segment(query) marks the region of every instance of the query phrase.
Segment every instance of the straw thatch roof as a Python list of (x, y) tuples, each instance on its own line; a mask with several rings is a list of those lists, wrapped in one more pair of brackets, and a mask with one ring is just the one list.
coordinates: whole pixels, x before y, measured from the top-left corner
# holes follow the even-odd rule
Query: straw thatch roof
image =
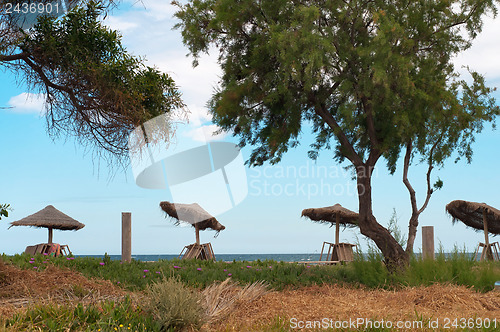
[(323, 223), (331, 223), (333, 226), (336, 222), (336, 216), (339, 215), (339, 223), (344, 226), (349, 227), (353, 227), (357, 226), (358, 222), (359, 214), (347, 209), (343, 207), (339, 204), (336, 204), (333, 206), (318, 208), (313, 208), (305, 209), (301, 212), (303, 217), (307, 217), (312, 220), (316, 222)]
[(86, 226), (60, 211), (53, 206), (49, 205), (41, 210), (20, 220), (9, 223), (12, 225), (9, 228), (13, 226), (27, 226), (45, 228), (49, 228), (63, 230), (78, 230)]
[(172, 203), (165, 201), (160, 203), (161, 209), (170, 217), (177, 220), (176, 225), (177, 225), (181, 222), (185, 222), (190, 223), (194, 227), (196, 223), (199, 230), (205, 230), (209, 228), (218, 232), (224, 230), (225, 226), (221, 225), (216, 218), (212, 216), (199, 205), (197, 203), (189, 204)]
[(453, 224), (460, 220), (466, 225), (478, 231), (484, 230), (483, 217), (483, 211), (486, 211), (488, 232), (496, 235), (500, 234), (500, 210), (483, 203), (470, 202), (461, 200), (455, 200), (446, 205), (446, 210), (453, 218)]

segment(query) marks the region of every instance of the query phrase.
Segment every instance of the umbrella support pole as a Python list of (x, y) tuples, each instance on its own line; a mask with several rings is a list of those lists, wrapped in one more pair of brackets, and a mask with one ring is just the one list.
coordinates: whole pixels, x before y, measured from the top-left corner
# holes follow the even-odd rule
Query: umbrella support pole
[(200, 241), (199, 228), (198, 223), (195, 223), (196, 240), (196, 244), (200, 245)]
[(338, 245), (339, 245), (340, 241), (339, 242), (340, 225), (340, 216), (337, 212), (336, 217), (336, 223), (335, 228), (336, 226), (335, 239), (335, 244)]
[(487, 214), (486, 209), (483, 209), (483, 220), (484, 228), (485, 242), (486, 246), (489, 246), (488, 229)]

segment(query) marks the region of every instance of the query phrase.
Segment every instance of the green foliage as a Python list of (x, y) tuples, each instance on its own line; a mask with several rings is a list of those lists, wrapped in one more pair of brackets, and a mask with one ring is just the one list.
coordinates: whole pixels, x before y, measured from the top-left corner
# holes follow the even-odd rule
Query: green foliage
[(399, 220), (397, 213), (395, 208), (393, 208), (393, 212), (389, 221), (387, 228), (388, 230), (394, 238), (402, 247), (406, 246), (407, 241), (398, 224)]
[(145, 309), (149, 311), (155, 319), (166, 329), (172, 328), (178, 330), (190, 327), (200, 328), (205, 316), (204, 310), (201, 305), (201, 294), (189, 288), (178, 278), (166, 278), (158, 282), (155, 282), (147, 287), (146, 292), (146, 301), (144, 304)]
[(5, 327), (14, 330), (23, 331), (124, 331), (162, 331), (161, 326), (143, 311), (139, 306), (133, 305), (130, 299), (128, 298), (120, 302), (107, 301), (97, 304), (91, 304), (85, 307), (80, 303), (75, 306), (69, 305), (38, 305), (31, 307), (25, 312), (17, 314), (12, 318), (5, 321)]
[(470, 286), (479, 291), (484, 292), (492, 290), (495, 282), (500, 276), (500, 266), (495, 262), (475, 262), (472, 256), (464, 251), (461, 251), (456, 248), (451, 253), (447, 255), (440, 249), (435, 260), (425, 260), (414, 257), (411, 265), (412, 269), (406, 273), (404, 277), (406, 282), (410, 285), (429, 285), (435, 283), (453, 283), (453, 284)]
[(312, 123), (316, 139), (310, 156), (315, 157), (322, 148), (330, 148), (332, 139), (337, 138), (336, 158), (354, 161), (376, 150), (386, 157), (389, 168), (393, 171), (402, 145), (415, 137), (422, 152), (440, 135), (445, 135), (437, 160), (446, 155), (449, 148), (459, 145), (462, 153), (469, 157), (473, 133), (481, 130), (483, 121), (492, 121), (498, 110), (490, 96), (492, 90), (485, 87), (484, 78), (472, 71), (472, 85), (458, 79), (451, 60), (454, 55), (468, 48), (482, 26), (482, 17), (489, 12), (496, 13), (496, 2), (492, 0), (414, 1), (368, 2), (361, 0), (339, 1), (278, 1), (272, 0), (236, 2), (229, 0), (195, 0), (183, 5), (174, 0), (179, 9), (176, 15), (180, 20), (176, 27), (181, 29), (183, 40), (196, 60), (202, 52), (208, 52), (210, 45), (216, 45), (223, 74), (220, 87), (211, 100), (210, 109), (217, 124), (240, 137), (240, 143), (256, 146), (249, 159), (251, 165), (259, 165), (266, 161), (278, 162), (288, 148), (296, 146), (303, 123)]
[(381, 255), (365, 256), (360, 255), (353, 263), (345, 268), (352, 269), (349, 271), (350, 279), (368, 287), (393, 289), (402, 286), (426, 286), (438, 283), (446, 283), (466, 286), (471, 287), (477, 291), (484, 292), (490, 291), (494, 288), (494, 284), (500, 277), (500, 267), (497, 262), (477, 262), (473, 260), (470, 254), (455, 248), (453, 252), (446, 254), (441, 250), (436, 256), (436, 260), (429, 260), (415, 255), (411, 257), (410, 264), (407, 270), (394, 273), (389, 273), (383, 266)]
[[(173, 79), (155, 68), (145, 66), (142, 59), (130, 55), (121, 44), (121, 36), (117, 31), (111, 30), (103, 23), (109, 1), (86, 0), (61, 17), (41, 16), (35, 26), (27, 34), (10, 25), (8, 14), (0, 13), (0, 65), (15, 72), (20, 79), (27, 84), (30, 91), (45, 93), (48, 130), (51, 135), (57, 137), (63, 134), (74, 137), (79, 142), (111, 160), (115, 157), (119, 159), (128, 157), (128, 141), (131, 131), (157, 116), (166, 114), (170, 120), (174, 110), (182, 109), (184, 105)], [(168, 120), (165, 125), (152, 136), (142, 140), (169, 140), (174, 132)]]
[(442, 180), (438, 178), (438, 180), (434, 183), (433, 188), (434, 186), (434, 190), (438, 190), (442, 189), (442, 188), (444, 184)]
[(8, 217), (8, 212), (11, 210), (10, 205), (11, 204), (0, 204), (0, 219), (1, 221), (2, 217)]
[(249, 284), (259, 281), (266, 281), (274, 290), (281, 290), (285, 288), (338, 283), (357, 286), (362, 285), (375, 288), (381, 287), (389, 289), (407, 285), (411, 286), (428, 285), (439, 282), (470, 286), (479, 291), (488, 291), (492, 289), (496, 280), (500, 280), (500, 268), (496, 262), (475, 262), (467, 252), (456, 250), (446, 256), (441, 250), (434, 261), (413, 256), (406, 271), (389, 272), (384, 265), (382, 255), (374, 249), (366, 254), (357, 253), (354, 262), (344, 265), (318, 266), (266, 260), (250, 262), (236, 261), (228, 263), (220, 261), (174, 260), (161, 260), (157, 262), (144, 262), (132, 260), (128, 265), (112, 260), (104, 265), (101, 259), (78, 257), (71, 259), (38, 255), (32, 256), (24, 255), (2, 256), (4, 262), (13, 264), (26, 269), (33, 269), (36, 265), (38, 271), (43, 271), (48, 264), (69, 268), (82, 273), (88, 277), (106, 279), (123, 288), (134, 291), (143, 290), (169, 277), (175, 277), (190, 287), (203, 289), (217, 281), (223, 281), (229, 277), (241, 284)]

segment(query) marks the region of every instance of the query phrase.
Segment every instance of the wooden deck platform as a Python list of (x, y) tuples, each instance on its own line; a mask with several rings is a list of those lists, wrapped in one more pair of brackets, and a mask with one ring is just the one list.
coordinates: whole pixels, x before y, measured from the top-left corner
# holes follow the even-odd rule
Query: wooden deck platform
[(316, 265), (333, 265), (341, 263), (340, 261), (299, 261), (297, 262), (292, 262), (292, 263)]

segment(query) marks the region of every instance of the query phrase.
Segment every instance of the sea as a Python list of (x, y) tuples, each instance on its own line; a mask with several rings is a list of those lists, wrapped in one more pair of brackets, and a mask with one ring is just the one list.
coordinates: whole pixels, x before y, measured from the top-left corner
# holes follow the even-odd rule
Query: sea
[[(216, 260), (219, 261), (249, 261), (248, 262), (260, 260), (262, 261), (267, 260), (281, 261), (286, 262), (309, 261), (318, 261), (320, 257), (320, 254), (216, 254)], [(170, 260), (178, 258), (178, 254), (153, 254), (149, 255), (132, 255), (132, 259), (140, 261), (149, 261)], [(105, 255), (75, 255), (75, 257), (90, 257), (101, 258)], [(121, 260), (121, 255), (109, 255), (110, 259), (115, 260)]]
[[(288, 262), (313, 261), (320, 261), (320, 254), (288, 254), (283, 254), (216, 254), (216, 261), (246, 261), (250, 262), (259, 260), (263, 261), (266, 260), (270, 260)], [(148, 255), (132, 255), (132, 259), (139, 261), (149, 261), (170, 260), (178, 258), (178, 254), (152, 254)], [(90, 257), (101, 258), (105, 255), (74, 255), (77, 257)], [(109, 255), (110, 259), (115, 260), (121, 260), (121, 255)], [(467, 253), (467, 255), (472, 258), (475, 253)], [(453, 254), (445, 253), (445, 257), (448, 257)]]

